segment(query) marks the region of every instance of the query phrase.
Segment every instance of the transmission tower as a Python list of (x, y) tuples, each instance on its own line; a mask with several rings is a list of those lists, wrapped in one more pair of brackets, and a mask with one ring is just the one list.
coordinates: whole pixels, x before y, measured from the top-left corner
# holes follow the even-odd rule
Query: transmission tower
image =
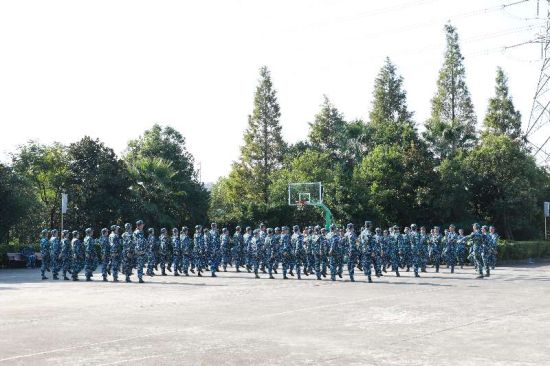
[[(525, 140), (531, 145), (534, 155), (543, 165), (550, 165), (550, 153), (548, 149), (550, 138), (550, 0), (546, 0), (547, 4), (546, 9), (546, 23), (540, 34), (537, 34), (532, 43), (540, 43), (541, 47), (541, 58), (542, 62), (540, 74), (535, 93), (527, 127), (526, 127), (524, 135)], [(543, 139), (541, 143), (533, 143), (533, 137), (538, 136), (542, 134)], [(537, 16), (539, 16), (541, 0), (537, 0)]]

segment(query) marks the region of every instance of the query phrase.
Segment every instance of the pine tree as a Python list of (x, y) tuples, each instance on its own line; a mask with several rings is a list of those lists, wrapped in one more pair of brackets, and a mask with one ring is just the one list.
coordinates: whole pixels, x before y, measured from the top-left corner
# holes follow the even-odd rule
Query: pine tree
[(285, 149), (285, 144), (282, 138), (280, 120), (280, 108), (277, 99), (276, 92), (273, 88), (270, 73), (265, 65), (260, 70), (260, 80), (255, 92), (253, 113), (248, 117), (248, 126), (244, 138), (244, 144), (241, 148), (240, 168), (249, 179), (249, 196), (255, 197), (264, 204), (269, 204), (269, 188), (272, 172), (281, 166)]
[(521, 134), (521, 113), (515, 109), (511, 96), (509, 95), (508, 80), (502, 69), (498, 66), (497, 70), (495, 92), (495, 97), (489, 99), (488, 109), (484, 121), (484, 126), (487, 132), (495, 134), (502, 134), (507, 135), (513, 139), (518, 139)]
[(431, 117), (426, 123), (425, 137), (435, 154), (442, 159), (454, 156), (461, 149), (470, 149), (476, 141), (476, 117), (470, 95), (466, 84), (465, 75), (464, 59), (461, 53), (456, 28), (448, 23), (445, 27), (447, 45), (443, 65), (439, 73), (437, 84), (437, 91), (432, 101), (432, 108)]
[(309, 139), (312, 145), (323, 152), (327, 152), (337, 158), (342, 157), (346, 144), (346, 123), (342, 115), (334, 105), (333, 105), (325, 94), (323, 103), (321, 106), (321, 111), (315, 115), (314, 123), (310, 123)]
[(379, 72), (375, 80), (373, 95), (372, 109), (370, 113), (370, 137), (371, 145), (392, 144), (405, 140), (414, 139), (416, 136), (412, 119), (413, 113), (408, 111), (406, 92), (403, 87), (403, 77), (397, 74), (397, 69), (390, 59), (386, 58), (385, 63)]

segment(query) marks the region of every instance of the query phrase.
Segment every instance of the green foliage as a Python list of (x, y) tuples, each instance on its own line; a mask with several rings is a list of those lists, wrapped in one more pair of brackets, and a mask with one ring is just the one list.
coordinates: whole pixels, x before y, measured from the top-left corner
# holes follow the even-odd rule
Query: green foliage
[(163, 127), (156, 124), (149, 130), (145, 131), (142, 137), (129, 142), (127, 152), (124, 159), (131, 178), (132, 204), (131, 210), (136, 218), (144, 218), (149, 225), (158, 226), (194, 225), (205, 221), (208, 207), (208, 193), (202, 183), (198, 182), (193, 158), (187, 150), (184, 137), (177, 131), (170, 127)]
[(71, 144), (67, 147), (68, 171), (65, 187), (66, 191), (69, 196), (69, 209), (65, 219), (65, 226), (81, 228), (89, 226), (94, 227), (98, 230), (103, 227), (107, 227), (114, 222), (119, 222), (129, 214), (128, 198), (129, 194), (129, 180), (123, 162), (116, 155), (112, 149), (107, 147), (101, 142), (86, 136), (79, 141)]
[(509, 94), (508, 79), (500, 67), (497, 70), (495, 92), (495, 96), (489, 100), (488, 109), (484, 121), (484, 126), (487, 132), (494, 134), (504, 134), (513, 139), (518, 139), (521, 134), (521, 113), (515, 109), (511, 96)]
[(12, 165), (15, 172), (26, 179), (31, 182), (35, 193), (41, 203), (34, 210), (40, 210), (40, 214), (35, 225), (43, 225), (49, 228), (56, 227), (60, 220), (59, 205), (61, 194), (64, 189), (69, 173), (66, 149), (63, 145), (56, 143), (48, 146), (31, 141), (19, 147), (18, 151), (12, 155)]
[(537, 258), (550, 258), (550, 241), (522, 241), (518, 242), (500, 241), (498, 245), (498, 260), (524, 260), (530, 258), (536, 259)]
[(532, 226), (540, 212), (542, 205), (539, 195), (540, 189), (549, 176), (537, 166), (533, 158), (521, 146), (519, 142), (513, 140), (506, 135), (486, 135), (478, 145), (465, 160), (469, 184), (472, 195), (472, 204), (475, 215), (485, 221), (493, 223), (504, 232), (506, 238), (513, 239), (515, 231), (525, 236), (536, 236), (536, 228)]
[(468, 88), (466, 84), (465, 75), (464, 59), (461, 53), (456, 28), (448, 24), (445, 26), (447, 45), (444, 61), (437, 83), (437, 91), (432, 100), (432, 111), (431, 116), (426, 123), (425, 137), (436, 156), (442, 159), (453, 157), (459, 150), (472, 148), (476, 141), (476, 117)]
[(10, 234), (15, 234), (16, 238), (18, 233), (10, 233), (11, 230), (27, 219), (31, 210), (41, 205), (31, 184), (26, 177), (16, 174), (12, 168), (0, 164), (0, 219), (0, 243), (8, 242), (10, 238)]
[(346, 143), (347, 138), (346, 133), (346, 123), (343, 118), (342, 114), (338, 111), (330, 101), (327, 96), (324, 96), (324, 100), (321, 106), (321, 111), (315, 115), (314, 123), (310, 123), (309, 140), (312, 146), (314, 146), (321, 151), (330, 154), (335, 158), (341, 158), (342, 148)]
[(260, 69), (260, 79), (255, 94), (253, 111), (248, 120), (248, 126), (244, 136), (244, 144), (241, 148), (241, 155), (236, 172), (242, 176), (243, 187), (248, 195), (255, 196), (257, 200), (266, 205), (270, 204), (269, 187), (271, 180), (270, 175), (281, 166), (286, 146), (281, 135), (280, 114), (280, 109), (277, 99), (276, 92), (273, 87), (269, 70), (265, 66)]

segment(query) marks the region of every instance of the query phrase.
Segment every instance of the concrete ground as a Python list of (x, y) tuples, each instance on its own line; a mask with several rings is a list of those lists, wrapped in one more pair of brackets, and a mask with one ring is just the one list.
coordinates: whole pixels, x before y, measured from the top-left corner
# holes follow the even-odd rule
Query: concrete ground
[(38, 270), (0, 270), (0, 365), (218, 365), (233, 364), (294, 365), (353, 364), (364, 365), (550, 365), (550, 264), (498, 267), (489, 279), (475, 280), (471, 267), (454, 273), (425, 273), (419, 280), (406, 273), (400, 278), (389, 274), (369, 285), (361, 275), (355, 284), (347, 280), (317, 281), (311, 276), (303, 281), (275, 279), (255, 279), (248, 273), (221, 273), (218, 278), (178, 277), (146, 277), (146, 284), (101, 282), (97, 273), (95, 282), (41, 281)]

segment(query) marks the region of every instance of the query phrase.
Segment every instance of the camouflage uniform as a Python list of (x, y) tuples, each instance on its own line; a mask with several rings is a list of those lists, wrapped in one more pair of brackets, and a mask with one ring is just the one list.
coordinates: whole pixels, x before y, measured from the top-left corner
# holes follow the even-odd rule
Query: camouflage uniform
[(121, 257), (122, 265), (122, 271), (126, 277), (126, 282), (131, 282), (130, 277), (132, 273), (134, 253), (135, 245), (133, 241), (132, 229), (131, 224), (127, 223), (125, 225), (125, 231), (122, 235), (122, 259)]
[(207, 266), (207, 250), (206, 245), (202, 231), (202, 226), (196, 225), (195, 229), (194, 240), (194, 247), (197, 254), (196, 258), (196, 262), (197, 272), (198, 276), (202, 276), (202, 272)]
[(330, 266), (331, 281), (335, 281), (337, 273), (340, 278), (342, 278), (343, 266), (343, 254), (341, 242), (341, 238), (339, 234), (335, 225), (331, 225), (331, 230), (327, 238), (328, 243), (329, 241), (329, 249), (328, 254)]
[(267, 228), (267, 235), (265, 239), (263, 244), (265, 256), (265, 261), (269, 275), (269, 279), (274, 279), (273, 274), (273, 267), (277, 254), (277, 250), (272, 228)]
[(291, 258), (293, 255), (293, 253), (288, 227), (284, 226), (282, 229), (281, 242), (282, 264), (283, 278), (287, 280), (287, 272), (288, 270), (292, 271), (291, 262), (292, 262)]
[(73, 266), (72, 273), (72, 277), (73, 281), (78, 281), (78, 276), (79, 272), (83, 270), (84, 264), (85, 254), (83, 245), (79, 238), (79, 232), (74, 230), (72, 234), (73, 238), (71, 243), (72, 247), (73, 258), (72, 262)]
[(253, 238), (252, 229), (249, 227), (247, 227), (243, 236), (244, 247), (245, 249), (245, 263), (247, 271), (250, 273), (252, 269), (252, 267), (249, 248), (250, 248), (250, 242), (251, 242)]
[(328, 254), (330, 249), (330, 245), (325, 228), (321, 228), (319, 240), (320, 240), (320, 265), (321, 275), (326, 278), (327, 272), (327, 267), (329, 267), (329, 258)]
[(173, 265), (173, 270), (174, 276), (179, 276), (179, 272), (181, 271), (182, 273), (182, 252), (181, 243), (179, 237), (179, 233), (177, 228), (173, 228), (172, 232), (172, 236), (171, 240), (173, 249), (173, 257), (172, 255), (173, 261), (172, 259)]
[(442, 244), (442, 238), (440, 234), (439, 233), (439, 229), (440, 228), (436, 227), (434, 228), (434, 232), (432, 235), (430, 239), (431, 246), (430, 247), (430, 257), (432, 258), (432, 262), (435, 267), (437, 273), (439, 270), (441, 260)]
[(158, 247), (159, 247), (157, 238), (155, 236), (155, 231), (152, 227), (147, 230), (148, 235), (147, 236), (147, 269), (146, 274), (152, 278), (155, 274), (155, 268), (157, 265), (157, 259)]
[(222, 234), (220, 237), (220, 242), (221, 262), (224, 273), (225, 272), (227, 271), (227, 266), (232, 264), (231, 263), (231, 255), (230, 240), (229, 231), (226, 227), (222, 229)]
[(466, 247), (465, 238), (463, 234), (463, 230), (459, 228), (459, 233), (457, 237), (457, 248), (456, 252), (457, 256), (457, 261), (462, 269), (465, 262)]
[[(172, 262), (168, 260), (170, 254), (169, 247), (170, 238), (168, 237), (166, 228), (161, 228), (161, 234), (159, 238), (159, 258), (158, 256), (162, 276), (166, 276), (167, 264)], [(171, 271), (171, 267), (168, 267), (168, 270)]]
[(410, 269), (412, 260), (411, 250), (410, 233), (410, 229), (406, 226), (405, 229), (402, 240), (400, 250), (400, 264), (401, 268), (406, 268), (407, 273)]
[(101, 251), (102, 269), (102, 273), (103, 281), (107, 281), (107, 276), (110, 271), (109, 267), (110, 261), (110, 246), (108, 234), (108, 229), (104, 227), (101, 231), (101, 236), (99, 240), (99, 243)]
[(253, 234), (252, 239), (248, 241), (247, 251), (249, 260), (249, 265), (254, 273), (256, 278), (259, 278), (258, 270), (259, 268), (259, 264), (258, 260), (259, 254), (263, 249), (261, 243), (260, 234), (258, 229), (256, 229)]
[(155, 233), (154, 228), (148, 228), (147, 247), (147, 267), (146, 274), (152, 277), (155, 275), (154, 270), (158, 265), (157, 261), (158, 257), (159, 247), (159, 243), (156, 237), (155, 238)]
[(236, 230), (233, 236), (233, 257), (235, 261), (236, 272), (240, 272), (240, 267), (245, 265), (245, 255), (244, 240), (243, 236), (241, 232), (241, 227), (237, 225)]
[(310, 243), (310, 254), (313, 258), (313, 264), (312, 266), (318, 281), (321, 280), (321, 269), (322, 247), (320, 231), (320, 227), (316, 225), (309, 241)]
[(348, 257), (348, 261), (347, 264), (349, 276), (351, 281), (354, 282), (354, 272), (355, 266), (359, 258), (359, 251), (357, 247), (357, 237), (354, 231), (353, 224), (349, 223), (347, 226), (347, 231), (344, 238), (344, 245), (345, 251)]
[(72, 251), (71, 242), (69, 238), (69, 231), (65, 229), (62, 233), (61, 248), (60, 263), (61, 261), (61, 268), (63, 275), (63, 280), (70, 280), (67, 276), (67, 272), (72, 273), (71, 267), (72, 265)]
[(417, 232), (415, 223), (411, 227), (411, 231), (409, 235), (411, 246), (411, 254), (412, 264), (415, 276), (420, 278), (419, 271), (422, 267), (422, 255), (423, 245), (421, 241), (420, 234)]
[(91, 281), (91, 277), (93, 277), (93, 272), (95, 269), (95, 263), (96, 259), (95, 252), (95, 241), (92, 236), (93, 236), (93, 231), (90, 227), (85, 230), (86, 235), (84, 239), (84, 243), (85, 259), (84, 268), (86, 279), (86, 281)]
[(367, 276), (368, 282), (372, 282), (371, 273), (371, 266), (375, 266), (375, 240), (372, 234), (371, 230), (372, 224), (366, 221), (364, 230), (360, 233), (360, 249), (362, 266), (365, 276)]
[(282, 260), (282, 256), (281, 235), (281, 230), (278, 226), (274, 229), (273, 240), (272, 238), (273, 246), (273, 250), (272, 269), (273, 273), (277, 274), (277, 270), (279, 266), (279, 264)]
[(388, 248), (389, 252), (388, 254), (392, 269), (395, 272), (397, 277), (400, 277), (399, 269), (400, 253), (400, 249), (402, 246), (403, 237), (400, 232), (400, 228), (397, 226), (393, 226), (393, 234), (389, 236), (388, 240), (389, 240)]
[(209, 261), (210, 266), (211, 276), (215, 277), (220, 263), (220, 238), (216, 224), (212, 222), (208, 241), (205, 240), (208, 249)]
[(111, 266), (111, 268), (114, 282), (118, 282), (118, 274), (120, 271), (121, 262), (122, 254), (122, 248), (121, 239), (119, 233), (120, 228), (115, 225), (111, 225), (111, 232), (109, 236)]
[(475, 223), (473, 226), (473, 232), (469, 235), (464, 238), (467, 240), (471, 240), (472, 244), (472, 251), (473, 259), (475, 262), (478, 273), (479, 274), (477, 278), (483, 278), (484, 276), (483, 272), (484, 264), (484, 257), (483, 259), (484, 254), (485, 238), (483, 234), (479, 230), (479, 224)]
[(48, 279), (45, 275), (45, 271), (50, 271), (50, 242), (48, 239), (48, 230), (44, 229), (41, 233), (40, 246), (40, 251), (42, 259), (41, 268), (41, 274), (42, 280)]
[(50, 246), (50, 257), (52, 274), (54, 280), (58, 280), (58, 274), (60, 270), (60, 260), (61, 246), (60, 241), (58, 237), (58, 233), (56, 229), (51, 231)]
[(144, 235), (143, 228), (144, 224), (142, 220), (138, 220), (136, 223), (136, 229), (133, 234), (134, 252), (135, 261), (136, 265), (138, 280), (139, 278), (139, 283), (143, 283), (143, 269), (146, 263), (147, 247), (147, 242)]
[(189, 231), (187, 227), (183, 226), (181, 230), (180, 237), (180, 242), (182, 254), (182, 269), (185, 276), (189, 275), (189, 271), (190, 265), (193, 261), (192, 252), (193, 248), (192, 247), (192, 242), (188, 234)]
[(451, 267), (451, 273), (454, 273), (454, 268), (456, 264), (457, 243), (458, 237), (454, 230), (454, 225), (452, 225), (445, 238), (445, 247), (443, 251), (443, 256), (447, 265)]
[(488, 259), (488, 266), (492, 268), (490, 269), (495, 269), (497, 256), (498, 246), (499, 235), (495, 232), (495, 228), (494, 226), (490, 226), (490, 232), (489, 236), (490, 240), (490, 249)]
[(306, 249), (304, 246), (303, 236), (300, 232), (298, 226), (294, 226), (294, 233), (291, 238), (292, 246), (294, 250), (295, 266), (298, 279), (301, 279), (301, 266), (304, 266), (304, 270), (307, 263)]

